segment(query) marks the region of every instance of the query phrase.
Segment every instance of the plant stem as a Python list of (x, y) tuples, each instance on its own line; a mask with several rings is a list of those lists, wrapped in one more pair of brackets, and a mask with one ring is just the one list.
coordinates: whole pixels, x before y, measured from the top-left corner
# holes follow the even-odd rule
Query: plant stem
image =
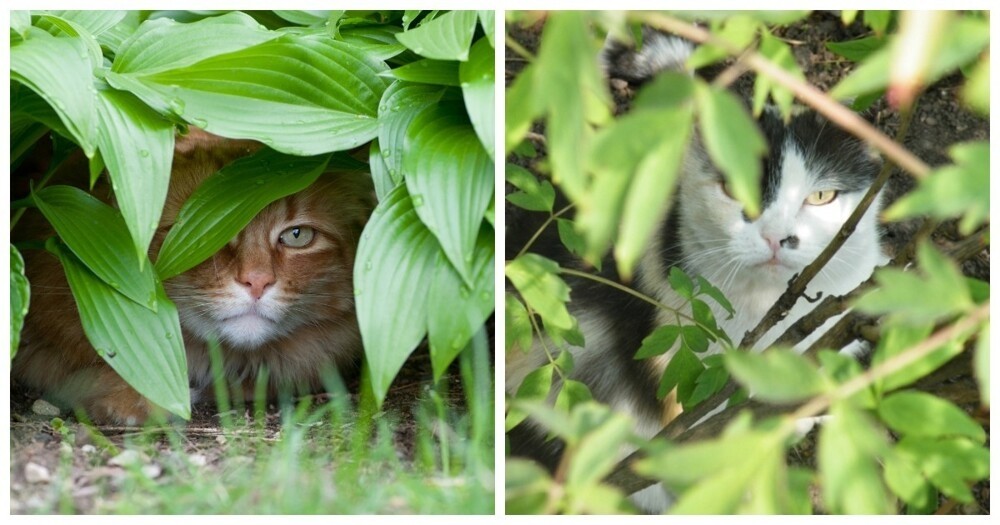
[(545, 221), (537, 230), (516, 255), (515, 258), (519, 257), (525, 254), (527, 251), (548, 226), (557, 218), (571, 209), (575, 205), (570, 204), (551, 215)]

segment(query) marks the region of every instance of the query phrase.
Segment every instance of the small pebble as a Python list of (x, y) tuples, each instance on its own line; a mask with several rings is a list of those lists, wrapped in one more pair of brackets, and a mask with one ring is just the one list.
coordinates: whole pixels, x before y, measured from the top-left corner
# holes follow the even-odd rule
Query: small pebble
[(33, 484), (46, 483), (50, 482), (51, 476), (49, 470), (44, 466), (31, 462), (30, 462), (25, 465), (25, 477), (28, 482)]
[(88, 455), (96, 453), (97, 450), (95, 446), (90, 444), (84, 444), (80, 449), (83, 453)]
[(222, 445), (226, 444), (227, 440), (224, 435), (218, 435), (215, 440), (217, 440), (215, 441), (221, 445)]
[(159, 477), (162, 473), (162, 467), (157, 464), (153, 463), (154, 464), (145, 465), (141, 468), (141, 472), (149, 479), (155, 479)]
[(137, 464), (149, 459), (144, 457), (141, 453), (133, 449), (129, 449), (122, 452), (108, 461), (108, 465), (115, 466), (125, 467)]
[(36, 414), (49, 417), (55, 417), (61, 415), (61, 410), (54, 405), (43, 399), (37, 399), (32, 405), (32, 411)]
[(207, 457), (201, 454), (192, 454), (188, 456), (190, 463), (198, 467), (204, 467), (207, 463)]

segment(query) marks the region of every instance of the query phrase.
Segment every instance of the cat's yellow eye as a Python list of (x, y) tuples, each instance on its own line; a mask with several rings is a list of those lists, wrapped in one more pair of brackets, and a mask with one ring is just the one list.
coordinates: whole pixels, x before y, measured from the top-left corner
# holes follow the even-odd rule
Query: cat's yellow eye
[(315, 232), (310, 226), (294, 226), (283, 231), (279, 236), (279, 242), (286, 246), (294, 248), (302, 248), (308, 246), (313, 240)]
[(838, 193), (836, 190), (821, 190), (812, 193), (805, 200), (806, 204), (817, 206), (825, 205), (833, 201), (837, 197)]

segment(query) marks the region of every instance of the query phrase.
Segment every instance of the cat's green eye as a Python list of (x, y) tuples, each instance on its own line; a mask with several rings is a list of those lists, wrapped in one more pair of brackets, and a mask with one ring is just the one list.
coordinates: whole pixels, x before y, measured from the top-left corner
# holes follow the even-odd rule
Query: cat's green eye
[(304, 226), (294, 226), (283, 231), (279, 236), (279, 242), (286, 246), (294, 248), (302, 248), (308, 246), (313, 240), (315, 232), (312, 227)]
[(836, 190), (821, 190), (812, 193), (805, 200), (806, 204), (817, 206), (825, 205), (833, 201), (837, 197), (838, 193)]

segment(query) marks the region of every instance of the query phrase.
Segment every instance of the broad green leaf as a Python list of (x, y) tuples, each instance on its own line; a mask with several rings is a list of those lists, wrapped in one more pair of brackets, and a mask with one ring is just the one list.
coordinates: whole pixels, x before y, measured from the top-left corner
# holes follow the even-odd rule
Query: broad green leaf
[(468, 59), (469, 48), (477, 22), (477, 13), (473, 11), (451, 11), (419, 26), (397, 34), (397, 39), (408, 48), (417, 54), (429, 58), (444, 60), (455, 60), (464, 61)]
[(820, 428), (817, 456), (823, 499), (826, 509), (832, 513), (863, 514), (886, 514), (894, 511), (894, 507), (882, 483), (877, 461), (885, 451), (885, 439), (863, 413), (841, 404), (835, 404), (830, 411), (831, 416)]
[(118, 211), (82, 190), (70, 186), (54, 185), (35, 192), (32, 199), (66, 245), (89, 270), (110, 287), (139, 304), (154, 311), (157, 305), (157, 282), (150, 264), (140, 264), (133, 255), (134, 250), (125, 221)]
[(10, 330), (11, 360), (15, 355), (19, 346), (21, 329), (23, 328), (24, 320), (28, 312), (30, 300), (30, 284), (24, 273), (24, 261), (18, 250), (11, 243), (10, 258)]
[(382, 155), (381, 148), (378, 140), (373, 140), (369, 148), (369, 166), (378, 202), (385, 199), (388, 193), (398, 185), (400, 181), (393, 180), (389, 173), (389, 169)]
[(109, 174), (117, 203), (130, 233), (136, 255), (140, 265), (144, 264), (151, 241), (158, 225), (169, 184), (174, 145), (174, 129), (172, 124), (153, 111), (131, 94), (110, 89), (103, 89), (98, 92), (97, 105), (100, 125), (97, 135), (100, 157)]
[[(551, 363), (547, 363), (530, 372), (525, 376), (514, 395), (514, 399), (520, 401), (543, 401), (548, 397), (552, 387), (552, 382), (555, 366)], [(524, 411), (521, 403), (515, 403), (508, 411), (505, 420), (505, 431), (509, 431), (527, 418), (532, 411), (529, 406)], [(549, 418), (541, 418), (538, 422), (547, 424), (553, 421)]]
[(471, 287), (463, 283), (461, 278), (449, 264), (441, 261), (432, 279), (427, 299), (428, 331), (431, 361), (435, 381), (439, 380), (453, 360), (482, 326), (494, 309), (494, 259), (494, 233), (492, 227), (482, 226), (473, 253)]
[(394, 78), (409, 82), (450, 86), (459, 86), (461, 83), (459, 79), (459, 63), (454, 61), (445, 61), (430, 59), (422, 59), (385, 72), (381, 76)]
[(482, 217), (493, 193), (493, 163), (481, 145), (460, 106), (453, 104), (442, 104), (425, 108), (411, 122), (404, 141), (403, 168), (406, 185), (414, 203), (414, 207), (421, 220), (436, 237), (448, 259), (466, 283), (471, 283), (471, 260)]
[[(746, 454), (747, 450), (756, 450), (755, 445), (761, 444), (760, 435), (735, 428), (746, 422), (737, 420), (726, 431), (731, 433), (715, 439), (697, 442), (678, 447), (671, 447), (636, 462), (635, 467), (636, 473), (665, 482), (671, 488), (684, 489), (699, 481), (727, 470), (742, 469), (741, 464), (753, 457)], [(742, 440), (744, 446), (735, 446)]]
[(683, 347), (689, 349), (694, 352), (699, 353), (705, 352), (709, 346), (709, 341), (705, 331), (699, 327), (690, 325), (688, 326), (683, 326), (681, 330), (682, 341)]
[[(767, 495), (751, 491), (751, 487), (758, 489), (765, 488), (772, 493), (779, 491), (784, 493), (788, 490), (784, 487), (777, 487), (779, 476), (779, 469), (784, 470), (783, 453), (779, 440), (758, 434), (751, 434), (740, 439), (728, 439), (720, 442), (727, 450), (718, 451), (721, 456), (732, 457), (742, 451), (753, 450), (755, 453), (739, 455), (731, 465), (707, 477), (685, 492), (670, 510), (671, 514), (730, 514), (739, 511), (746, 501), (755, 502), (759, 505), (768, 499)], [(778, 513), (784, 510), (779, 508), (764, 509), (758, 508), (752, 510)]]
[(536, 92), (535, 77), (536, 66), (530, 64), (521, 71), (519, 75), (505, 91), (505, 155), (510, 153), (522, 140), (530, 128), (534, 120), (541, 116), (544, 108)]
[(326, 168), (330, 155), (310, 157), (298, 157), (287, 155), (268, 149), (263, 149), (252, 155), (235, 161), (204, 181), (184, 204), (163, 243), (156, 262), (156, 269), (161, 279), (168, 279), (193, 267), (210, 257), (238, 234), (262, 209), (275, 200), (298, 192), (310, 186)]
[(421, 10), (404, 10), (402, 17), (403, 29), (408, 30), (414, 21), (420, 14)]
[(340, 29), (340, 36), (343, 41), (351, 44), (357, 49), (363, 51), (370, 56), (379, 60), (389, 60), (406, 51), (406, 47), (398, 42), (394, 36), (400, 32), (398, 28), (383, 26), (366, 26), (362, 25)]
[(65, 10), (61, 11), (47, 11), (46, 14), (52, 15), (71, 22), (84, 29), (92, 36), (97, 37), (118, 24), (127, 16), (127, 11), (97, 10)]
[[(817, 360), (820, 367), (820, 372), (835, 383), (841, 384), (861, 374), (862, 370), (861, 365), (855, 358), (845, 353), (827, 350), (822, 350), (817, 353)], [(847, 398), (855, 406), (867, 409), (874, 409), (877, 403), (874, 386), (870, 386), (860, 390)]]
[(673, 325), (665, 325), (657, 328), (650, 334), (644, 338), (639, 349), (633, 359), (644, 359), (655, 356), (664, 354), (671, 350), (681, 333), (681, 327)]
[(568, 330), (574, 327), (573, 319), (566, 307), (566, 303), (569, 299), (569, 288), (559, 275), (559, 265), (553, 261), (533, 253), (527, 253), (507, 263), (505, 269), (505, 275), (519, 292), (529, 307), (539, 315), (546, 325)]
[(278, 33), (268, 31), (251, 17), (243, 12), (233, 12), (187, 24), (165, 18), (151, 19), (144, 22), (120, 47), (112, 65), (112, 71), (116, 73), (138, 75), (148, 75), (158, 72), (185, 68), (208, 58), (244, 49), (278, 37)]
[(892, 451), (884, 459), (884, 476), (886, 484), (892, 492), (910, 507), (916, 509), (932, 509), (936, 504), (936, 498), (931, 499), (934, 493), (926, 479), (922, 476), (919, 467), (910, 462), (905, 456)]
[(308, 26), (325, 23), (328, 19), (331, 11), (325, 10), (274, 10), (273, 12), (282, 19), (299, 25)]
[(88, 50), (91, 64), (103, 64), (103, 56), (100, 46), (91, 31), (85, 27), (72, 20), (66, 19), (50, 13), (39, 13), (35, 26), (39, 28), (44, 29), (57, 37), (62, 36), (77, 37), (81, 38)]
[[(735, 14), (731, 17), (712, 23), (713, 35), (727, 42), (732, 46), (741, 49), (746, 47), (753, 41), (760, 23), (748, 15)], [(724, 48), (706, 43), (696, 47), (686, 62), (686, 67), (691, 71), (714, 63), (728, 57), (729, 53)]]
[(884, 212), (884, 216), (887, 220), (896, 221), (917, 216), (929, 215), (941, 219), (948, 219), (960, 216), (959, 230), (964, 236), (969, 234), (989, 219), (989, 176), (990, 154), (988, 141), (979, 141), (954, 145), (949, 150), (950, 156), (955, 160), (954, 164), (937, 169), (921, 181), (917, 189), (903, 196)]
[(887, 30), (892, 19), (892, 12), (885, 10), (865, 10), (863, 13), (863, 19), (866, 25), (872, 29), (876, 34), (881, 35)]
[(141, 22), (141, 12), (132, 10), (130, 11), (125, 11), (124, 17), (116, 24), (112, 27), (103, 31), (97, 35), (97, 39), (100, 45), (117, 55), (121, 45), (137, 31)]
[[(962, 351), (961, 341), (952, 341), (937, 349), (918, 361), (895, 372), (877, 382), (876, 386), (880, 392), (888, 392), (909, 384), (935, 370)], [(928, 324), (911, 326), (897, 324), (887, 326), (875, 349), (872, 360), (872, 366), (876, 366), (920, 343), (931, 333), (932, 326)]]
[(28, 30), (31, 26), (31, 12), (26, 10), (9, 10), (10, 22), (10, 28), (20, 34), (22, 34)]
[(689, 349), (682, 346), (671, 358), (667, 365), (658, 388), (657, 397), (663, 400), (676, 386), (678, 400), (684, 400), (689, 399), (696, 386), (697, 378), (705, 368), (700, 359)]
[(136, 303), (113, 289), (91, 272), (68, 250), (58, 247), (57, 243), (49, 243), (59, 256), (76, 303), (85, 333), (98, 354), (124, 379), (141, 394), (155, 404), (185, 419), (190, 419), (190, 403), (186, 357), (177, 309), (159, 285), (155, 312)]
[(554, 484), (546, 470), (533, 461), (522, 459), (509, 459), (505, 459), (505, 485), (504, 494), (505, 500), (504, 513), (508, 515), (540, 514), (545, 511), (549, 496)]
[(495, 127), (494, 123), (495, 91), (494, 50), (491, 43), (481, 38), (471, 48), (468, 61), (461, 63), (459, 69), (462, 91), (467, 112), (478, 137), (491, 159), (495, 159)]
[(599, 407), (604, 410), (586, 414), (579, 410), (575, 410), (571, 413), (573, 418), (582, 418), (587, 415), (588, 425), (593, 425), (572, 449), (572, 461), (569, 465), (566, 476), (566, 486), (569, 491), (598, 483), (615, 465), (619, 459), (617, 455), (609, 452), (619, 450), (630, 436), (632, 423), (629, 417), (623, 413), (615, 413), (603, 405), (582, 404), (577, 406), (582, 409)]
[(24, 34), (25, 39), (10, 48), (10, 62), (11, 78), (29, 87), (52, 107), (71, 136), (84, 150), (88, 157), (93, 156), (97, 147), (98, 120), (92, 63), (84, 39), (80, 37), (56, 37), (38, 28), (29, 28)]
[(494, 39), (495, 27), (495, 11), (491, 10), (480, 10), (478, 12), (479, 22), (482, 27), (491, 47), (495, 47)]
[[(775, 83), (766, 75), (758, 75), (754, 83), (753, 115), (760, 115), (764, 108), (768, 95), (772, 98), (785, 119), (790, 119), (794, 98), (791, 91)], [(763, 31), (759, 50), (760, 54), (782, 69), (793, 78), (804, 81), (805, 77), (798, 65), (790, 47), (781, 40), (767, 31)]]
[(694, 284), (690, 277), (678, 266), (671, 267), (667, 277), (668, 282), (673, 290), (679, 295), (687, 299), (692, 299), (694, 292)]
[[(695, 380), (695, 387), (691, 392), (690, 396), (685, 399), (680, 399), (685, 410), (692, 408), (722, 389), (728, 381), (730, 375), (721, 363), (717, 364), (713, 363), (712, 365), (707, 367)], [(705, 364), (709, 365), (709, 359), (705, 359)], [(709, 357), (718, 357), (717, 355)]]
[[(575, 228), (575, 223), (568, 219), (558, 218), (556, 220), (559, 237), (564, 246), (572, 253), (582, 257), (586, 248), (584, 239)], [(601, 271), (601, 261), (587, 261), (593, 264), (598, 271)]]
[(988, 408), (990, 404), (990, 358), (989, 354), (990, 350), (990, 326), (988, 321), (982, 325), (978, 337), (974, 363), (974, 373), (980, 389), (980, 395), (981, 403)]
[(823, 392), (826, 387), (824, 380), (815, 367), (808, 359), (791, 351), (773, 349), (762, 354), (740, 351), (733, 351), (725, 353), (725, 365), (739, 382), (749, 388), (755, 397), (767, 401), (777, 403), (788, 403), (806, 399)]
[(711, 87), (700, 83), (696, 85), (695, 96), (698, 106), (700, 129), (706, 148), (714, 164), (720, 168), (728, 183), (732, 195), (743, 204), (748, 216), (755, 217), (760, 213), (760, 193), (761, 159), (768, 149), (761, 133), (740, 102), (730, 93), (718, 87)]
[[(921, 242), (916, 250), (920, 276), (917, 272), (886, 268), (877, 270), (874, 276), (880, 287), (861, 297), (856, 303), (857, 309), (874, 314), (889, 314), (889, 319), (916, 325), (930, 324), (968, 310), (973, 304), (961, 273), (952, 261), (940, 253), (927, 242)], [(926, 297), (934, 297), (934, 301), (927, 301)]]
[(59, 115), (48, 102), (27, 86), (17, 83), (10, 83), (11, 93), (11, 132), (12, 142), (11, 159), (17, 158), (15, 152), (20, 151), (14, 147), (15, 130), (20, 126), (26, 126), (36, 123), (40, 123), (68, 140), (73, 140), (73, 135), (64, 125)]
[(407, 131), (414, 118), (424, 109), (439, 102), (445, 91), (439, 86), (417, 84), (401, 81), (392, 83), (383, 93), (378, 109), (378, 138), (382, 156), (385, 161), (389, 176), (395, 185), (403, 181), (403, 170), (404, 142)]
[(884, 47), (887, 42), (887, 38), (874, 36), (869, 36), (857, 39), (841, 42), (826, 42), (825, 44), (827, 49), (845, 58), (854, 62), (859, 62), (864, 60), (876, 51)]
[(515, 351), (526, 352), (530, 350), (532, 343), (532, 337), (533, 329), (526, 310), (524, 306), (517, 297), (510, 293), (505, 293), (505, 348), (507, 352)]
[[(577, 405), (583, 402), (589, 401), (593, 399), (592, 395), (588, 387), (584, 383), (574, 380), (566, 379), (562, 384), (555, 401), (555, 408), (569, 412)], [(569, 355), (567, 351), (563, 353)]]
[(387, 83), (379, 74), (387, 69), (386, 65), (348, 44), (324, 37), (286, 35), (251, 47), (210, 57), (189, 66), (153, 72), (129, 69), (128, 64), (105, 76), (111, 85), (134, 93), (157, 111), (170, 113), (198, 127), (226, 137), (258, 140), (282, 152), (297, 155), (311, 155), (354, 148), (376, 137), (378, 104)]
[(700, 295), (702, 294), (707, 295), (713, 299), (726, 311), (730, 314), (730, 320), (735, 313), (733, 306), (721, 291), (710, 283), (702, 276), (698, 274), (697, 279), (698, 286), (696, 294)]
[(408, 357), (427, 333), (427, 310), (429, 286), (440, 260), (440, 247), (431, 233), (419, 219), (404, 185), (400, 185), (379, 203), (362, 236), (356, 260), (366, 262), (355, 265), (354, 278), (358, 321), (371, 374), (372, 386), (377, 402), (381, 405), (391, 383)]
[(912, 391), (902, 391), (883, 399), (878, 408), (879, 417), (894, 431), (905, 436), (925, 436), (932, 437), (955, 436), (964, 436), (980, 444), (985, 443), (986, 435), (982, 427), (958, 407), (947, 401), (927, 393)]
[(963, 438), (953, 438), (945, 439), (913, 436), (902, 438), (894, 450), (900, 457), (919, 469), (923, 476), (946, 495), (962, 502), (969, 502), (974, 499), (969, 487), (970, 483), (986, 478), (989, 474), (989, 449)]
[(506, 195), (506, 200), (524, 209), (536, 211), (552, 212), (555, 198), (555, 190), (547, 180), (541, 180), (530, 172), (520, 166), (508, 162), (505, 166), (505, 177), (508, 182), (519, 190)]
[(990, 84), (990, 64), (988, 58), (988, 54), (975, 65), (975, 66), (968, 78), (962, 92), (963, 99), (968, 106), (983, 116), (988, 116), (990, 107), (990, 96), (989, 92)]

